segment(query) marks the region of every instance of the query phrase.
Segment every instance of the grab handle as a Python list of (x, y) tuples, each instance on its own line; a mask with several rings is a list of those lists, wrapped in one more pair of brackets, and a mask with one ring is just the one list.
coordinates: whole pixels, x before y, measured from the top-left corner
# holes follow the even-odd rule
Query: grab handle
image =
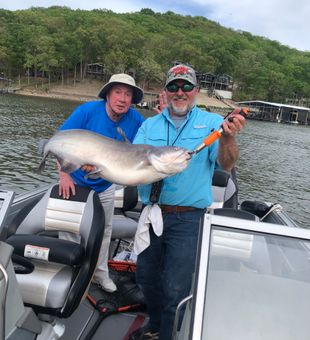
[(187, 304), (191, 299), (192, 301), (193, 296), (192, 294), (181, 300), (176, 309), (175, 318), (173, 327), (172, 338), (174, 340), (176, 340), (176, 338), (178, 327), (179, 320), (180, 316), (181, 308)]

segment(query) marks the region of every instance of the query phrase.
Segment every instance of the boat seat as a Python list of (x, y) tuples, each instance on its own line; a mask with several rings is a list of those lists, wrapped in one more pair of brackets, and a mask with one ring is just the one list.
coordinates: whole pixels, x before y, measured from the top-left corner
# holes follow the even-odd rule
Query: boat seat
[(232, 177), (231, 173), (221, 169), (216, 169), (213, 176), (212, 181), (212, 189), (213, 201), (212, 206), (208, 207), (211, 211), (217, 208), (238, 208), (238, 195), (237, 197), (238, 191), (237, 186), (234, 181)]
[(238, 218), (255, 221), (259, 221), (259, 218), (255, 215), (247, 211), (231, 208), (215, 208), (213, 212), (214, 215), (226, 216), (227, 217)]
[[(137, 227), (140, 210), (138, 207), (138, 196), (137, 187), (127, 187), (116, 190), (115, 196), (115, 207), (112, 228), (112, 239), (122, 239), (127, 238), (129, 239), (134, 237)], [(231, 173), (217, 168), (214, 173), (212, 182), (213, 204), (208, 208), (212, 210), (218, 208), (237, 208), (238, 204), (237, 191), (237, 187), (232, 178)]]
[(127, 187), (116, 190), (115, 197), (115, 206), (113, 219), (112, 226), (112, 239), (127, 239), (133, 238), (136, 232), (140, 212), (137, 207), (138, 201), (138, 194), (137, 187), (131, 186), (132, 187)]
[[(133, 238), (137, 228), (140, 210), (138, 208), (138, 194), (137, 187), (127, 187), (116, 190), (115, 196), (115, 207), (112, 228), (112, 239), (118, 239)], [(237, 191), (237, 187), (234, 181), (233, 181), (231, 173), (220, 169), (216, 169), (213, 176), (212, 183), (213, 203), (208, 209), (212, 211), (217, 208), (237, 208), (238, 204)]]
[[(37, 312), (64, 317), (70, 316), (79, 305), (91, 281), (96, 266), (104, 230), (104, 212), (97, 193), (85, 187), (76, 186), (76, 194), (68, 199), (64, 199), (58, 195), (59, 185), (52, 185), (45, 194), (35, 205), (25, 206), (15, 217), (8, 227), (8, 237), (6, 241), (14, 247), (14, 253), (33, 263), (34, 269), (30, 274), (16, 274), (17, 279), (22, 295), (24, 303), (30, 306)], [(79, 243), (59, 238), (57, 234), (62, 232), (70, 233), (79, 237)]]
[(114, 258), (117, 254), (119, 250), (122, 243), (126, 245), (125, 248), (130, 244), (131, 240), (133, 240), (137, 229), (140, 212), (139, 204), (138, 199), (138, 191), (136, 186), (132, 186), (128, 187), (122, 187), (116, 190), (115, 195), (115, 205), (113, 218), (112, 223), (112, 231), (110, 249), (109, 253), (111, 258)]

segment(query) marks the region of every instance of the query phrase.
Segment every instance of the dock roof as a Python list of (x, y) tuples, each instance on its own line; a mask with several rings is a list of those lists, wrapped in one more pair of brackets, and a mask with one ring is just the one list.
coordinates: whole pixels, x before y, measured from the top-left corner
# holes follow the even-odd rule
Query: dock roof
[(287, 108), (291, 109), (298, 110), (310, 111), (310, 108), (299, 106), (290, 105), (278, 103), (269, 102), (265, 101), (254, 100), (252, 101), (246, 101), (238, 102), (235, 104), (240, 105), (249, 105), (253, 104), (253, 105), (257, 104), (261, 104), (263, 105), (276, 107), (281, 108)]

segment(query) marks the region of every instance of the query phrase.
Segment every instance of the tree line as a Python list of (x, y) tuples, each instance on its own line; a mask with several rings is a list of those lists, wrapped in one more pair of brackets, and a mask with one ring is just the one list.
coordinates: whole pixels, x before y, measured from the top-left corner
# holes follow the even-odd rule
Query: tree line
[(162, 84), (166, 71), (176, 59), (193, 65), (195, 69), (202, 73), (225, 74), (232, 76), (234, 84), (234, 100), (258, 99), (272, 101), (283, 101), (287, 98), (310, 98), (310, 52), (302, 52), (263, 37), (255, 36), (247, 32), (225, 28), (220, 25), (201, 16), (178, 15), (170, 11), (163, 13), (156, 13), (150, 9), (143, 9), (139, 12), (120, 14), (104, 9), (88, 11), (84, 10), (72, 10), (66, 7), (53, 6), (48, 8), (35, 7), (25, 10), (11, 11), (0, 9), (0, 73), (14, 79), (18, 78), (43, 76), (52, 81), (58, 80), (65, 81), (69, 76), (82, 79), (85, 75), (87, 64), (99, 61), (105, 65), (107, 75), (122, 72), (134, 72), (137, 81), (145, 85), (155, 83)]

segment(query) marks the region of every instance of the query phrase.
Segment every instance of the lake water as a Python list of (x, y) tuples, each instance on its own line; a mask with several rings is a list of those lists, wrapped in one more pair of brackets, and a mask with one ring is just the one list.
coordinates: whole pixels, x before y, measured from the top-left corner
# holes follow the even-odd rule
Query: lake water
[[(309, 227), (310, 209), (310, 187), (309, 182), (310, 156), (310, 127), (290, 125), (256, 121), (248, 121), (246, 128), (238, 137), (238, 141), (240, 148), (240, 158), (237, 165), (240, 201), (247, 199), (263, 200), (281, 204), (294, 220), (302, 226)], [(67, 101), (11, 95), (0, 95), (0, 131), (1, 135), (0, 144), (1, 149), (0, 158), (0, 189), (13, 190), (18, 194), (37, 188), (45, 184), (57, 181), (57, 173), (54, 160), (50, 160), (47, 165), (47, 170), (40, 174), (35, 171), (40, 161), (37, 151), (37, 141), (41, 138), (49, 138), (53, 133), (79, 103)]]

